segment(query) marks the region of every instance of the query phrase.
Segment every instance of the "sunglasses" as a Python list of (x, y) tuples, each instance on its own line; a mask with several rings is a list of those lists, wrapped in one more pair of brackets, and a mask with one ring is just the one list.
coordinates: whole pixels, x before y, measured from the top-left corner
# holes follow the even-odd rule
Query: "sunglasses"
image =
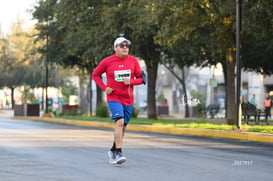
[(119, 44), (119, 47), (122, 48), (129, 48), (129, 45), (127, 44)]

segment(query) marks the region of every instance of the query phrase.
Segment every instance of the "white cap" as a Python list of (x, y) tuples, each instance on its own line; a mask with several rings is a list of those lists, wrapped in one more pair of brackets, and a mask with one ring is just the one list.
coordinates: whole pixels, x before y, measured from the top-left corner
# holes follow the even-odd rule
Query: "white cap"
[(129, 46), (131, 43), (129, 40), (123, 37), (120, 37), (118, 38), (114, 41), (114, 46), (116, 46), (121, 43), (125, 41), (128, 43)]

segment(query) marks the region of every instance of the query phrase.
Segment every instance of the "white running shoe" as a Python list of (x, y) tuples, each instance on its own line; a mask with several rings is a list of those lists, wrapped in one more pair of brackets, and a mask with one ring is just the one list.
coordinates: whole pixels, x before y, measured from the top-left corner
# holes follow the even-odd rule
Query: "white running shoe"
[(116, 164), (116, 152), (110, 151), (108, 151), (109, 161), (110, 164)]
[(117, 152), (115, 156), (115, 160), (116, 164), (121, 164), (125, 162), (126, 160), (126, 156), (125, 158), (122, 154), (122, 152)]

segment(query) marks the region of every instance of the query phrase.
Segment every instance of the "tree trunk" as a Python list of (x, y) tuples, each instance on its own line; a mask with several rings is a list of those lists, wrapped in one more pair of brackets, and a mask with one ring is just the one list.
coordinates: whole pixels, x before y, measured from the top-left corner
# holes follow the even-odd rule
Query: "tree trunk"
[(79, 100), (80, 98), (79, 106), (82, 111), (88, 111), (88, 106), (89, 102), (87, 101), (89, 101), (88, 97), (89, 99), (89, 91), (88, 86), (86, 89), (86, 79), (85, 79), (86, 77), (82, 75), (79, 75), (79, 84), (80, 88), (79, 93)]
[(226, 106), (227, 118), (227, 124), (234, 124), (235, 122), (236, 115), (235, 94), (235, 57), (233, 49), (229, 48), (226, 54), (226, 64), (227, 72), (226, 92), (227, 108)]
[(185, 103), (185, 116), (186, 118), (189, 117), (189, 106), (187, 102), (188, 98), (187, 97), (186, 85), (185, 78), (185, 74), (184, 67), (180, 70), (182, 70), (182, 77), (181, 81), (183, 89), (184, 94), (184, 98), (183, 102)]
[(155, 97), (156, 93), (155, 91), (156, 85), (157, 74), (158, 64), (154, 65), (150, 67), (147, 67), (148, 77), (148, 84), (147, 105), (148, 118), (152, 118), (156, 119), (157, 118), (156, 107), (156, 101)]
[(12, 86), (11, 91), (11, 101), (12, 109), (14, 109), (14, 103), (15, 105), (14, 100), (14, 88)]
[(41, 102), (42, 106), (41, 109), (44, 110), (44, 87), (42, 87), (42, 95)]
[(101, 88), (97, 85), (96, 84), (97, 96), (96, 107), (97, 109), (98, 105), (102, 103), (103, 101), (102, 96), (102, 92)]
[[(223, 68), (224, 79), (224, 83), (226, 94), (228, 92), (227, 87), (227, 72), (226, 63), (224, 63), (222, 64)], [(227, 101), (227, 95), (225, 98), (225, 108), (226, 110), (228, 106)], [(227, 118), (227, 111), (225, 111), (225, 118)]]
[(186, 84), (185, 80), (186, 80), (184, 67), (180, 68), (182, 73), (182, 75), (180, 78), (178, 74), (176, 74), (174, 70), (169, 66), (167, 66), (164, 62), (163, 64), (176, 78), (182, 85), (183, 89), (183, 104), (185, 104), (185, 117), (189, 117), (189, 106), (187, 102), (188, 98), (187, 97)]

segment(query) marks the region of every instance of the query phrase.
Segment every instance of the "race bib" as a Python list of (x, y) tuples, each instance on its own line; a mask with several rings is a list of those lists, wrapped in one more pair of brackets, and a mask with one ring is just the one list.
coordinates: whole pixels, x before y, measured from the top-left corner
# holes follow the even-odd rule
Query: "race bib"
[(130, 78), (131, 76), (131, 70), (122, 70), (118, 71), (114, 71), (115, 79), (117, 82), (122, 82), (123, 80), (123, 78)]

